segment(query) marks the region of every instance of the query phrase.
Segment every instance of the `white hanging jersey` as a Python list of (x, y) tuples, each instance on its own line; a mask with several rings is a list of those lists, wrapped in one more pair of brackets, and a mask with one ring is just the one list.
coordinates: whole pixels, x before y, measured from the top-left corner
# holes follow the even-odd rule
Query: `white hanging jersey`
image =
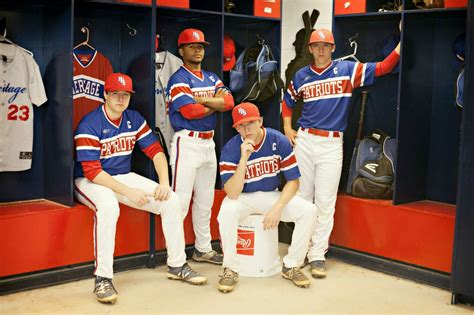
[(166, 95), (166, 89), (168, 81), (172, 74), (178, 70), (183, 63), (181, 59), (167, 51), (163, 51), (155, 54), (155, 68), (156, 66), (155, 75), (155, 126), (160, 128), (165, 140), (168, 153), (170, 150), (170, 144), (174, 134), (173, 128), (170, 122), (169, 113)]
[(33, 145), (33, 104), (39, 106), (46, 102), (47, 100), (39, 68), (33, 57), (17, 46), (5, 44), (0, 44), (0, 171), (21, 171), (30, 169), (33, 155), (32, 151)]

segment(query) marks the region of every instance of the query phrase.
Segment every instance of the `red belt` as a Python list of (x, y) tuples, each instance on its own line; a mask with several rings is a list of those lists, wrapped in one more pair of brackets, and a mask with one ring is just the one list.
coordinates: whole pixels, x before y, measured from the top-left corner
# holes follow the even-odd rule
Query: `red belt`
[(301, 130), (311, 134), (320, 136), (325, 137), (340, 137), (341, 135), (342, 134), (338, 131), (331, 131), (313, 128), (305, 128), (301, 127)]
[(193, 137), (204, 139), (209, 139), (213, 138), (214, 132), (214, 131), (201, 132), (195, 131), (190, 131), (188, 135), (188, 136)]

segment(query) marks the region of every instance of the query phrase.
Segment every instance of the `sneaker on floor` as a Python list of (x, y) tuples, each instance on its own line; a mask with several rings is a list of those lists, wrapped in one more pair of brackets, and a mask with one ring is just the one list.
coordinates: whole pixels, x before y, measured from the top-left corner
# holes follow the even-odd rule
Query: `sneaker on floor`
[(96, 276), (95, 283), (95, 287), (93, 292), (95, 293), (97, 301), (101, 302), (102, 303), (110, 303), (112, 304), (116, 302), (118, 292), (117, 292), (112, 283), (112, 279)]
[(327, 270), (325, 265), (325, 261), (323, 260), (317, 260), (310, 262), (311, 272), (311, 273), (314, 278), (325, 278), (327, 274)]
[(233, 291), (239, 279), (239, 275), (235, 272), (229, 268), (224, 268), (224, 272), (222, 276), (219, 276), (220, 278), (217, 286), (219, 291), (226, 293)]
[(282, 276), (286, 279), (291, 280), (296, 286), (306, 288), (310, 286), (310, 282), (309, 280), (303, 273), (299, 267), (296, 267), (288, 268), (283, 265), (282, 270)]
[(179, 267), (170, 267), (168, 266), (167, 274), (167, 278), (169, 279), (176, 280), (181, 280), (188, 283), (196, 285), (201, 285), (206, 283), (208, 279), (204, 276), (195, 271), (186, 263), (183, 266)]
[(193, 253), (192, 258), (194, 261), (201, 262), (208, 262), (214, 264), (222, 265), (223, 259), (223, 255), (216, 252), (217, 251), (212, 250), (204, 253), (199, 251), (195, 249)]

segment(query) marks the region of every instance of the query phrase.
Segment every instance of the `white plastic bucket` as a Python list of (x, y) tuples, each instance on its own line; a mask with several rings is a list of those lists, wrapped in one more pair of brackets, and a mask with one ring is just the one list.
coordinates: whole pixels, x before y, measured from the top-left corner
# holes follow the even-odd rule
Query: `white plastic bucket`
[(275, 275), (281, 271), (281, 265), (280, 258), (278, 254), (278, 228), (267, 230), (263, 230), (263, 215), (251, 215), (239, 222), (238, 231), (237, 252), (240, 262), (240, 268), (239, 275), (245, 277), (266, 277)]

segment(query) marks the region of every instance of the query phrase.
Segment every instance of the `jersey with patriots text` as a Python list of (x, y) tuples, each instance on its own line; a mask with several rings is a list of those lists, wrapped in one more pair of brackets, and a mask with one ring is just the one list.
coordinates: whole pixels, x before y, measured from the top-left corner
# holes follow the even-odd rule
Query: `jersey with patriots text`
[(23, 51), (19, 46), (0, 43), (0, 53), (5, 59), (0, 62), (0, 172), (7, 171), (21, 171), (31, 169), (33, 154), (34, 118), (34, 110), (32, 104), (39, 106), (47, 101), (46, 95), (39, 68), (37, 64), (31, 55)]
[(310, 65), (298, 70), (289, 85), (287, 90), (284, 95), (285, 102), (289, 108), (294, 108), (298, 99), (303, 99), (303, 107), (301, 116), (298, 121), (298, 125), (305, 128), (315, 128), (334, 131), (343, 131), (347, 128), (348, 112), (351, 98), (353, 90), (359, 87), (366, 86), (373, 84), (375, 76), (376, 63), (359, 63), (344, 60), (342, 61), (333, 61), (329, 67), (319, 74)]
[(158, 141), (143, 117), (136, 111), (127, 109), (123, 113), (119, 125), (114, 124), (107, 116), (105, 110), (105, 106), (102, 105), (84, 117), (79, 124), (76, 130), (74, 139), (75, 141), (76, 152), (75, 177), (84, 177), (81, 162), (86, 161), (93, 161), (100, 160), (103, 170), (111, 175), (125, 174), (130, 172), (132, 152), (136, 142), (142, 150)]
[[(280, 132), (270, 128), (263, 128), (264, 135), (262, 141), (248, 159), (246, 166), (246, 171), (243, 192), (272, 191), (276, 190), (280, 184), (279, 175), (281, 171), (287, 181), (296, 179), (301, 176), (298, 167), (296, 159), (291, 145), (288, 139)], [(222, 150), (219, 164), (221, 177), (223, 186), (234, 174), (241, 156), (241, 152), (240, 147), (243, 141), (241, 135), (236, 135), (228, 141)]]
[(104, 101), (103, 97), (105, 80), (113, 71), (110, 61), (103, 55), (96, 50), (87, 50), (75, 49), (73, 52), (73, 130), (75, 130), (80, 120), (87, 114), (101, 105)]
[(193, 96), (206, 97), (213, 97), (217, 89), (224, 86), (220, 79), (214, 73), (202, 70), (203, 79), (200, 78), (183, 66), (182, 66), (169, 78), (167, 91), (169, 102), (170, 121), (175, 131), (183, 130), (184, 129), (198, 131), (207, 131), (214, 130), (216, 123), (216, 114), (214, 113), (203, 118), (190, 120), (183, 117), (179, 111), (184, 106), (195, 103)]

